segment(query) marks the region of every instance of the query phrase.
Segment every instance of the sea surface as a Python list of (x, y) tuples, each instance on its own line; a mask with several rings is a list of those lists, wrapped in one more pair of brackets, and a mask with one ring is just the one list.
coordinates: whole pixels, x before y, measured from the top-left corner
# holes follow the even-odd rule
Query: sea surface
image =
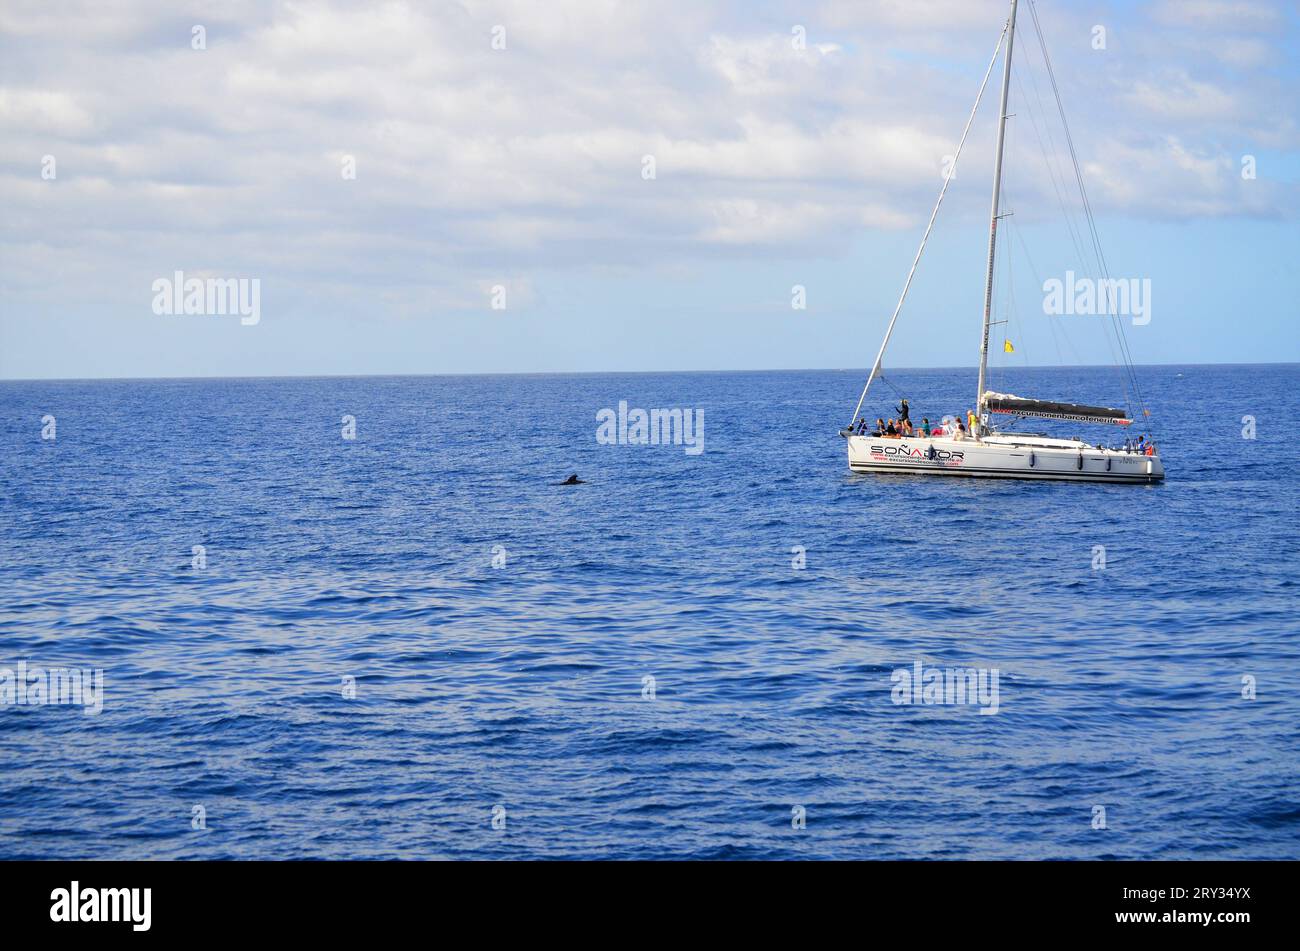
[[(0, 705), (0, 858), (330, 858), (1081, 859), (1300, 858), (1300, 684), (1296, 424), (1300, 416), (1300, 367), (1141, 367), (1138, 372), (1169, 480), (1150, 487), (854, 475), (841, 438), (863, 380), (859, 371), (0, 383), (0, 669), (63, 667), (103, 670), (102, 712), (70, 704)], [(599, 444), (597, 413), (628, 407), (704, 410), (704, 448)], [(869, 417), (889, 416), (898, 392), (909, 396), (914, 419), (966, 410), (976, 385), (970, 369), (893, 372), (865, 407)], [(897, 673), (914, 667), (998, 671), (998, 703), (901, 704)], [(1119, 381), (1111, 369), (1007, 370), (996, 385), (1022, 395), (1114, 403)], [(1117, 438), (1116, 431), (1066, 427), (1091, 439)]]

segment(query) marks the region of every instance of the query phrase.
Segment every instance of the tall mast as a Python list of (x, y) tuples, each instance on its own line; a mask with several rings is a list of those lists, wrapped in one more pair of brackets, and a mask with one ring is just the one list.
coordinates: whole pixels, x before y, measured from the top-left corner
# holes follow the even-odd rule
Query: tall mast
[(990, 326), (997, 224), (999, 212), (1003, 157), (1017, 4), (1017, 0), (1012, 0), (1006, 32), (1006, 45), (1004, 71), (1001, 91), (991, 210), (987, 273), (976, 408), (977, 415), (982, 415), (986, 380)]

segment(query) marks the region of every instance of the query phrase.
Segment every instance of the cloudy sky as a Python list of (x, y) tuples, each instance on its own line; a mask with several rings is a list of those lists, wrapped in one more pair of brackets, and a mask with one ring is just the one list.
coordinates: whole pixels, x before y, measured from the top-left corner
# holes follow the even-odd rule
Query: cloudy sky
[[(0, 27), (0, 378), (844, 367), (870, 363), (1008, 12), (1003, 0), (861, 0), (857, 2), (312, 2), (3, 2)], [(1300, 11), (1293, 2), (1038, 0), (1036, 5), (1112, 275), (1151, 281), (1151, 323), (1127, 331), (1137, 363), (1300, 360), (1300, 106)], [(1110, 357), (1095, 318), (1045, 316), (1042, 281), (1090, 269), (1078, 246), (1079, 203), (1032, 17), (1023, 3), (1015, 50), (998, 305), (1024, 364), (1103, 363)], [(971, 366), (977, 359), (997, 83), (990, 85), (890, 352), (892, 366)], [(185, 276), (258, 279), (261, 321), (248, 327), (236, 317), (156, 315), (153, 282), (182, 270)], [(806, 310), (791, 307), (793, 286), (806, 288)], [(504, 309), (492, 308), (494, 287), (504, 288)]]

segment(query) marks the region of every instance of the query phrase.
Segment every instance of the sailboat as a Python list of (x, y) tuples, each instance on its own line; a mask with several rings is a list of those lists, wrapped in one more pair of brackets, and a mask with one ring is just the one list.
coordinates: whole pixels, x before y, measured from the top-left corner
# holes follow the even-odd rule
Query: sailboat
[[(1003, 172), (1003, 161), (1018, 0), (1011, 0), (1010, 12), (952, 162), (955, 166), (999, 55), (1005, 45), (988, 242), (988, 260), (975, 410), (966, 419), (951, 419), (936, 434), (916, 433), (907, 435), (872, 431), (859, 416), (873, 382), (879, 378), (886, 349), (953, 174), (947, 175), (871, 371), (849, 425), (839, 432), (846, 439), (849, 467), (855, 472), (1061, 480), (1118, 483), (1155, 483), (1165, 478), (1158, 448), (1144, 437), (1136, 444), (1129, 438), (1120, 448), (1089, 443), (1077, 438), (1057, 438), (1042, 434), (1004, 430), (993, 422), (995, 416), (1129, 427), (1134, 423), (1126, 409), (1080, 404), (1064, 400), (1027, 398), (986, 390), (995, 262)], [(1070, 149), (1094, 240), (1095, 231), (1072, 141)], [(1116, 332), (1121, 338), (1121, 353), (1128, 359), (1117, 320)]]

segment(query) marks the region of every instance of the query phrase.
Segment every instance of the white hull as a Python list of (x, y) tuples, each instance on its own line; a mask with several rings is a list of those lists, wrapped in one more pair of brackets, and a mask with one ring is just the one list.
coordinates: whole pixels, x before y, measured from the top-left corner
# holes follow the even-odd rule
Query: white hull
[(983, 439), (921, 438), (887, 438), (855, 435), (847, 438), (849, 467), (856, 472), (870, 472), (1123, 483), (1155, 483), (1165, 478), (1160, 456), (1097, 448), (1078, 441), (1001, 433)]

